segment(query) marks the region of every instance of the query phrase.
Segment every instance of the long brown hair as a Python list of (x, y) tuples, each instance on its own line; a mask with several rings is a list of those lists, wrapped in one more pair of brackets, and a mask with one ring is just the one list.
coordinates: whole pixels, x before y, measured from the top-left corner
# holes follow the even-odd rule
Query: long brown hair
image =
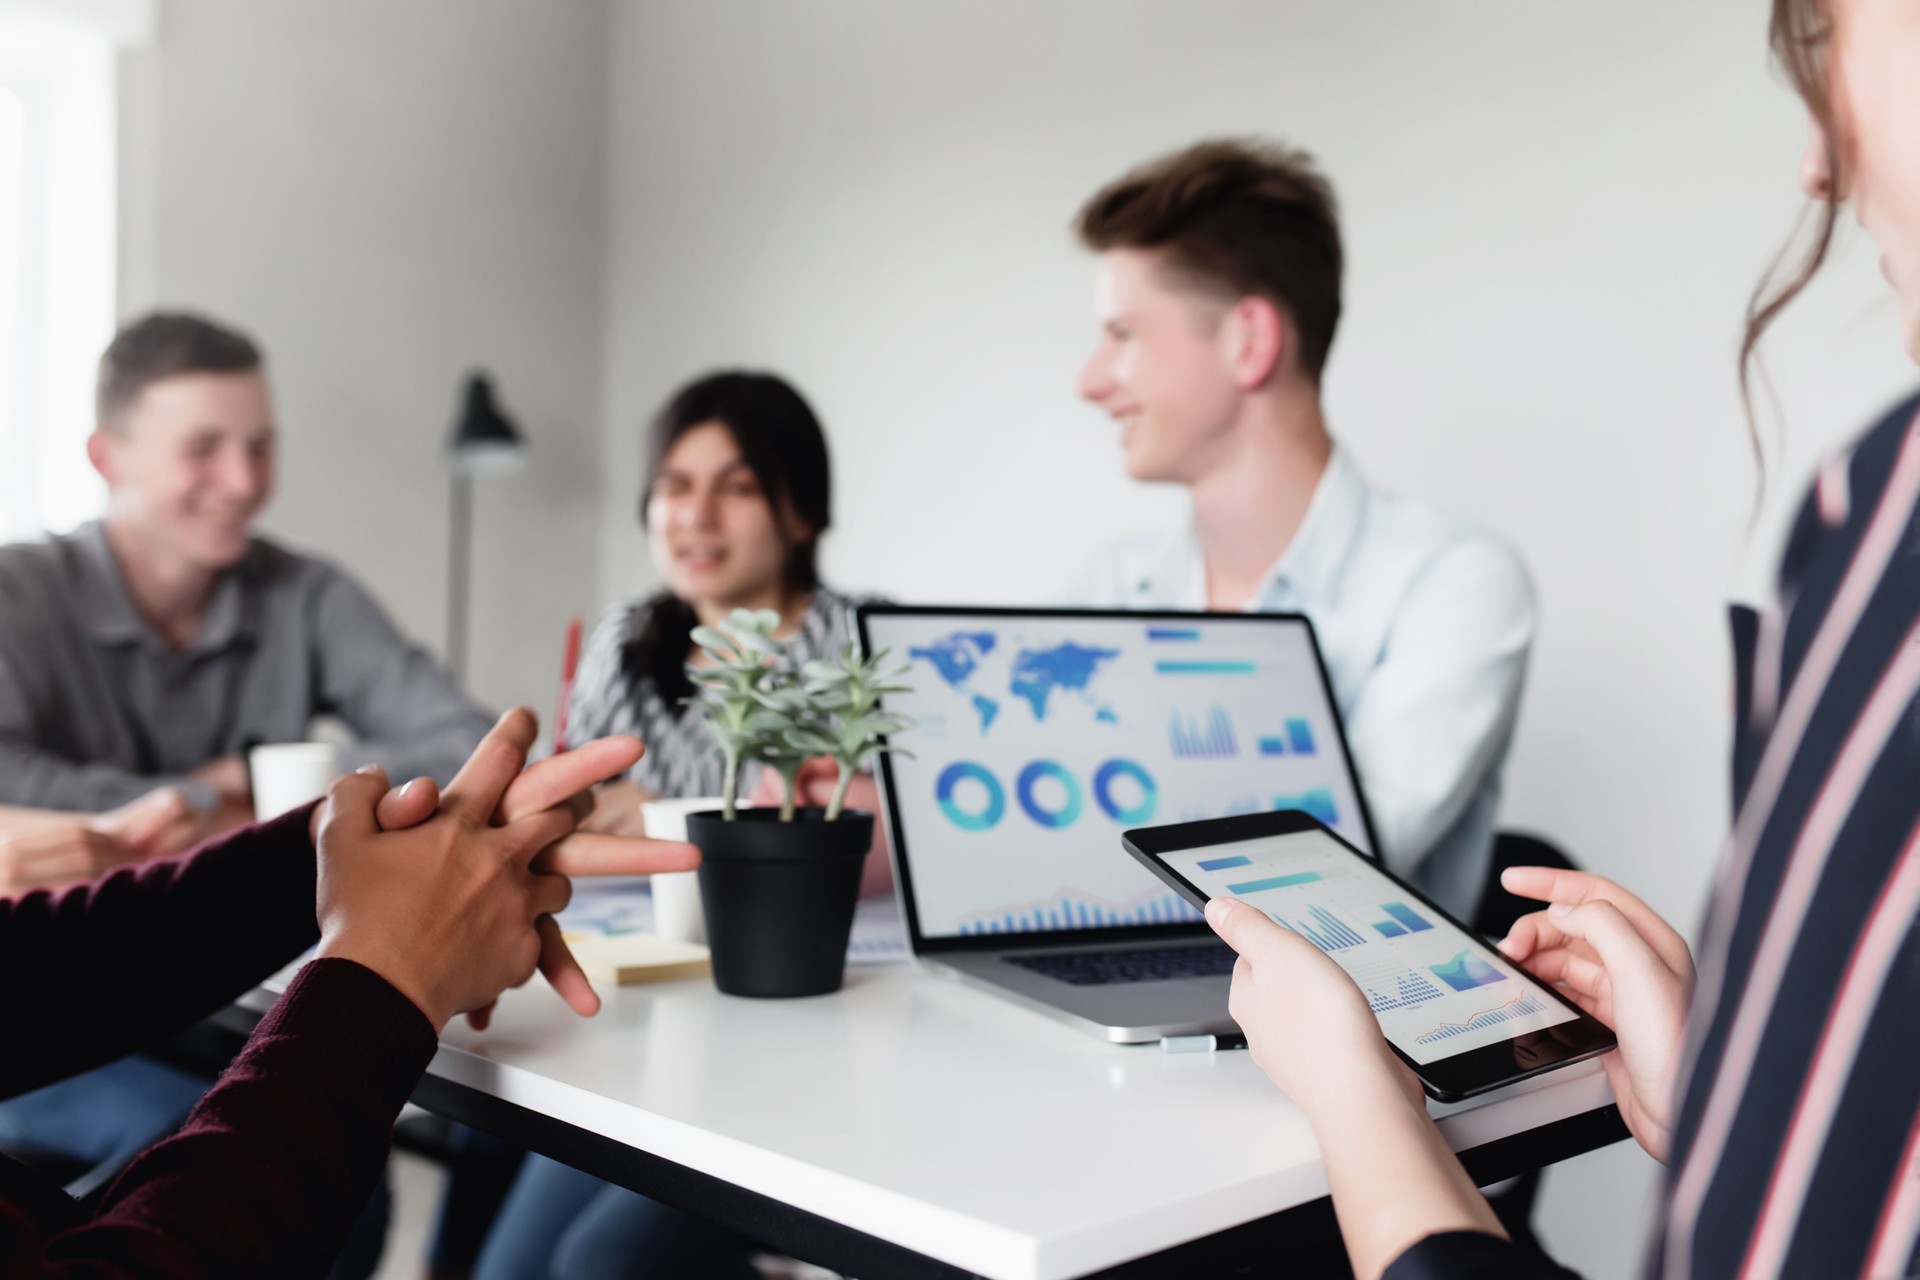
[(1756, 457), (1763, 459), (1752, 390), (1759, 342), (1777, 317), (1808, 285), (1828, 259), (1840, 212), (1839, 193), (1843, 190), (1842, 149), (1837, 143), (1837, 123), (1829, 90), (1827, 52), (1832, 26), (1829, 0), (1774, 0), (1769, 29), (1771, 51), (1806, 105), (1819, 129), (1827, 198), (1818, 202), (1810, 240), (1804, 234), (1811, 211), (1803, 210), (1798, 222), (1750, 297), (1739, 358), (1741, 394)]

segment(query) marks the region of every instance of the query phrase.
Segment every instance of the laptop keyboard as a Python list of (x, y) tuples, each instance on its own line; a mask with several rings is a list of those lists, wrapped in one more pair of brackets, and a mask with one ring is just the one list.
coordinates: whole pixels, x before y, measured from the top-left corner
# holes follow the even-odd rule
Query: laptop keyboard
[(1072, 985), (1091, 986), (1230, 974), (1237, 954), (1224, 944), (1063, 954), (1045, 953), (1001, 957), (1007, 962)]

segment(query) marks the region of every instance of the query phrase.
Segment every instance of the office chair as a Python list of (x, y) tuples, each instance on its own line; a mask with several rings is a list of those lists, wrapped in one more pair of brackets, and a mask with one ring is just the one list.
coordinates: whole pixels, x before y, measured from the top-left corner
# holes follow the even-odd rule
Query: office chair
[(1542, 866), (1577, 871), (1577, 865), (1555, 845), (1538, 836), (1514, 832), (1496, 833), (1492, 857), (1480, 899), (1471, 922), (1476, 931), (1497, 941), (1505, 936), (1521, 916), (1542, 909), (1542, 903), (1512, 895), (1501, 885), (1501, 876), (1505, 869), (1516, 866)]

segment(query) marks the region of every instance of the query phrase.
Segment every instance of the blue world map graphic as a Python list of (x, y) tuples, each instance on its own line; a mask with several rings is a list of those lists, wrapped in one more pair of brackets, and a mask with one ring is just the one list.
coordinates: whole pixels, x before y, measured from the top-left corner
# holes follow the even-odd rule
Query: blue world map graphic
[(1098, 700), (1093, 687), (1103, 667), (1119, 656), (1119, 649), (1093, 647), (1067, 642), (1047, 647), (1024, 648), (1013, 654), (1005, 689), (986, 692), (977, 687), (983, 667), (1000, 651), (1000, 638), (991, 631), (956, 632), (921, 646), (909, 647), (909, 658), (926, 661), (953, 692), (970, 699), (984, 735), (1002, 712), (1002, 696), (1017, 698), (1029, 705), (1036, 720), (1046, 721), (1058, 692), (1074, 693), (1093, 703), (1096, 720), (1118, 722), (1113, 707)]

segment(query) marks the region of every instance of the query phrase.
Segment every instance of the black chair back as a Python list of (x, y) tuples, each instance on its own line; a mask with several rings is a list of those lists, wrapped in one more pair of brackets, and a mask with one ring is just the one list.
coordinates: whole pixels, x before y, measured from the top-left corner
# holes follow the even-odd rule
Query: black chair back
[(1541, 837), (1515, 832), (1501, 832), (1496, 835), (1488, 876), (1472, 924), (1478, 933), (1496, 940), (1504, 937), (1521, 916), (1541, 909), (1543, 904), (1515, 896), (1501, 886), (1501, 874), (1509, 866), (1543, 866), (1573, 870), (1578, 866), (1555, 845)]

